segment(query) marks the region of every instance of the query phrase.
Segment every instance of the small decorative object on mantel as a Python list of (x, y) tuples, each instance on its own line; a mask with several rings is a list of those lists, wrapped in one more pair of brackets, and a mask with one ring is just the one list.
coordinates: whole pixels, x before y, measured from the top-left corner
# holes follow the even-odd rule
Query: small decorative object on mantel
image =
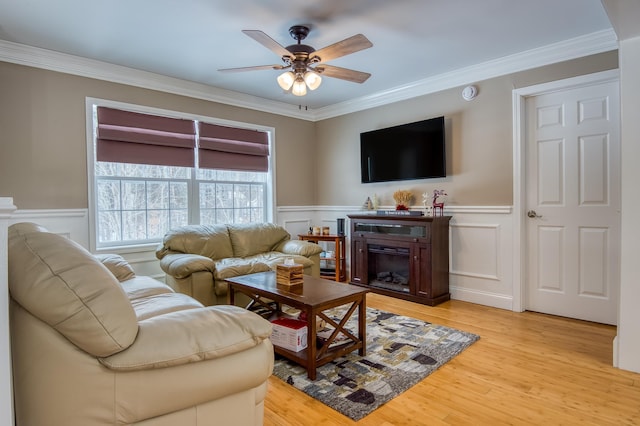
[(363, 205), (363, 209), (366, 210), (372, 210), (373, 208), (373, 204), (370, 197), (367, 197), (364, 204)]
[(372, 197), (372, 208), (373, 210), (377, 210), (379, 207), (379, 199), (377, 195), (377, 194), (374, 193)]
[(429, 191), (425, 191), (422, 195), (422, 202), (424, 209), (424, 214), (427, 216), (432, 216), (433, 214), (432, 199), (432, 195)]
[(425, 209), (430, 206), (429, 205), (431, 202), (431, 193), (430, 193), (427, 191), (422, 194), (422, 204)]
[(443, 197), (449, 195), (443, 190), (434, 190), (433, 195), (432, 201), (433, 213), (434, 216), (438, 216), (437, 212), (440, 211), (440, 216), (443, 216), (444, 201), (438, 201), (438, 197)]
[(399, 190), (394, 192), (393, 197), (396, 203), (396, 210), (409, 210), (413, 198), (413, 194), (407, 190)]

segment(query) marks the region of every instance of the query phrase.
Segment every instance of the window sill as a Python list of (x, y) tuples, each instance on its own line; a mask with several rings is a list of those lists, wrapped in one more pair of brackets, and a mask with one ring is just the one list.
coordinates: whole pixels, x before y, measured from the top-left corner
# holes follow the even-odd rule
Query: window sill
[(123, 254), (142, 253), (155, 252), (157, 247), (160, 242), (154, 243), (148, 243), (136, 245), (111, 246), (107, 247), (102, 247), (95, 250), (95, 254), (104, 254), (108, 253)]

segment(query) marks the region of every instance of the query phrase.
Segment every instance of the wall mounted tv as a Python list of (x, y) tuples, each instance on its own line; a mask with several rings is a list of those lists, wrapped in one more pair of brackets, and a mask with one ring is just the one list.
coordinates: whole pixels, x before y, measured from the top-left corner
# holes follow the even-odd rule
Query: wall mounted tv
[(402, 180), (437, 178), (446, 177), (445, 136), (445, 127), (444, 116), (431, 119), (360, 133), (361, 155), (361, 183), (380, 182)]

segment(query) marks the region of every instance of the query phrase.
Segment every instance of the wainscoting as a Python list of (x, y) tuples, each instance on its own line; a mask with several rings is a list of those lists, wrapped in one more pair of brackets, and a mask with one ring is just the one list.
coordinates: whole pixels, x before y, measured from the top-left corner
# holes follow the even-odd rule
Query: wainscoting
[[(445, 215), (451, 215), (450, 230), (450, 291), (453, 299), (461, 300), (504, 309), (513, 310), (513, 223), (511, 206), (482, 206), (478, 207), (462, 206), (450, 206), (445, 209)], [(301, 233), (307, 233), (310, 226), (330, 226), (330, 233), (336, 233), (337, 218), (347, 218), (348, 214), (363, 214), (361, 208), (350, 206), (299, 206), (277, 208), (277, 222), (288, 230), (294, 237)], [(350, 263), (349, 224), (348, 219), (346, 224), (347, 238), (347, 271)], [(388, 205), (380, 208), (393, 208)]]
[[(450, 225), (450, 290), (453, 299), (466, 301), (513, 311), (513, 252), (513, 216), (511, 206), (448, 206), (444, 214), (453, 216)], [(277, 208), (276, 223), (281, 225), (296, 239), (298, 234), (305, 233), (313, 226), (328, 226), (331, 233), (336, 233), (337, 218), (346, 218), (348, 214), (364, 213), (359, 206), (286, 206)], [(51, 231), (66, 236), (89, 249), (89, 218), (87, 209), (49, 210), (18, 210), (10, 216), (9, 223), (30, 221), (40, 224)], [(139, 275), (148, 275), (163, 281), (164, 276), (155, 257), (156, 245), (144, 247), (104, 250), (119, 253), (129, 261)], [(350, 263), (349, 226), (348, 219), (346, 223), (347, 241), (347, 271)]]

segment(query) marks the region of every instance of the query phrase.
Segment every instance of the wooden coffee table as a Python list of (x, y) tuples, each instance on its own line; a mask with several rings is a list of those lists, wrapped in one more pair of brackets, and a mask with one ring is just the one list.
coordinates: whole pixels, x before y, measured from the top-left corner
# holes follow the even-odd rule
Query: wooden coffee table
[[(306, 314), (308, 332), (307, 348), (296, 352), (274, 345), (275, 352), (294, 362), (306, 367), (309, 379), (316, 380), (316, 368), (357, 349), (360, 355), (364, 356), (366, 352), (366, 295), (368, 289), (305, 275), (302, 288), (297, 290), (277, 285), (275, 272), (264, 272), (226, 279), (229, 286), (229, 304), (235, 304), (235, 292), (241, 292), (251, 299), (248, 309), (258, 306), (265, 308), (270, 319), (282, 315), (282, 304), (298, 309)], [(317, 316), (334, 328), (332, 335), (319, 348), (316, 342), (317, 324)], [(349, 305), (345, 314), (337, 323), (323, 312), (343, 305)], [(358, 332), (357, 336), (343, 327), (356, 310), (358, 310)], [(334, 340), (340, 331), (347, 337), (346, 343), (331, 347)]]

